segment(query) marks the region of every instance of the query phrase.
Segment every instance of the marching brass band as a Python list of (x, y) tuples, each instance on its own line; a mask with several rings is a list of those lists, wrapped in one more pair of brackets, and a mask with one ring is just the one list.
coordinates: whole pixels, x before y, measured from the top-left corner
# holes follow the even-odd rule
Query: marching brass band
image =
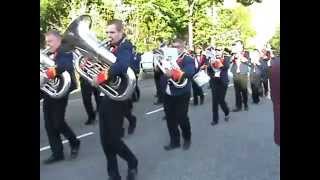
[[(128, 134), (133, 134), (138, 119), (132, 114), (133, 99), (140, 97), (140, 92), (137, 86), (139, 70), (139, 58), (133, 72), (132, 60), (136, 60), (138, 54), (133, 50), (133, 46), (124, 33), (124, 27), (121, 21), (116, 19), (109, 22), (107, 28), (108, 41), (100, 42), (90, 30), (91, 18), (87, 15), (82, 15), (70, 23), (63, 36), (54, 31), (47, 32), (46, 37), (47, 49), (40, 51), (40, 88), (44, 101), (44, 115), (45, 125), (53, 155), (44, 163), (56, 162), (64, 159), (63, 150), (60, 134), (62, 134), (69, 140), (71, 148), (71, 156), (76, 158), (80, 146), (80, 142), (65, 121), (65, 113), (70, 91), (76, 89), (75, 73), (74, 67), (79, 74), (82, 97), (88, 117), (86, 124), (93, 124), (97, 112), (99, 114), (100, 139), (107, 161), (107, 170), (110, 180), (121, 180), (118, 168), (117, 155), (128, 162), (128, 180), (134, 180), (138, 172), (138, 159), (121, 138), (124, 136), (123, 121), (126, 116), (129, 122)], [(200, 105), (204, 102), (203, 86), (209, 83), (211, 88), (212, 100), (212, 120), (211, 125), (217, 125), (219, 121), (218, 105), (223, 109), (225, 122), (230, 119), (230, 110), (225, 99), (229, 83), (229, 69), (233, 75), (236, 107), (233, 111), (237, 112), (242, 110), (242, 106), (248, 111), (248, 94), (247, 85), (250, 76), (253, 103), (258, 103), (263, 84), (266, 95), (268, 91), (268, 78), (264, 76), (271, 58), (270, 50), (266, 51), (262, 59), (258, 50), (251, 54), (245, 52), (241, 41), (235, 42), (230, 55), (226, 55), (224, 50), (211, 46), (202, 51), (200, 58), (190, 55), (185, 49), (184, 41), (180, 39), (175, 39), (170, 47), (162, 47), (153, 51), (155, 68), (159, 80), (156, 84), (158, 93), (158, 103), (163, 103), (166, 121), (170, 138), (168, 145), (164, 146), (165, 150), (169, 151), (180, 147), (180, 127), (183, 139), (183, 149), (188, 150), (191, 145), (191, 126), (188, 114), (191, 88), (193, 92), (194, 104), (198, 105), (198, 95), (200, 99)], [(94, 94), (96, 101), (96, 111), (94, 111), (91, 101), (91, 94)], [(76, 53), (74, 65), (71, 51)], [(62, 39), (67, 48), (62, 48)]]

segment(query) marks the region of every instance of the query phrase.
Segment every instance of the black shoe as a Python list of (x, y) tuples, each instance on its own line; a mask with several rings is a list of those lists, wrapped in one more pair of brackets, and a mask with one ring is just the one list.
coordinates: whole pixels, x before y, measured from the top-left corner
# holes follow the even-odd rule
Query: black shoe
[(137, 121), (135, 116), (132, 116), (131, 119), (128, 129), (128, 134), (130, 134), (130, 135), (134, 133), (136, 126), (136, 121)]
[(200, 96), (200, 104), (201, 106), (204, 102), (204, 96)]
[(131, 125), (129, 125), (128, 130), (128, 134), (131, 135), (133, 134), (135, 130), (135, 126)]
[(127, 180), (136, 180), (136, 179), (138, 172), (137, 168), (133, 169), (129, 169), (128, 171)]
[(122, 139), (125, 135), (125, 128), (121, 128), (120, 132), (121, 130), (120, 134), (120, 136)]
[(121, 176), (116, 176), (114, 177), (109, 177), (108, 180), (121, 180)]
[(92, 116), (91, 115), (85, 123), (85, 125), (89, 125), (94, 124), (95, 120), (95, 115)]
[(228, 122), (230, 118), (230, 115), (226, 115), (224, 119), (227, 123)]
[(44, 164), (50, 164), (60, 161), (64, 160), (64, 156), (63, 155), (59, 156), (57, 156), (51, 155), (49, 158), (43, 161)]
[(160, 105), (164, 103), (160, 101), (155, 102), (152, 104), (156, 105)]
[(213, 126), (217, 125), (219, 123), (215, 121), (212, 121), (211, 124)]
[(85, 125), (90, 125), (94, 124), (95, 120), (89, 119), (85, 122)]
[(235, 112), (238, 112), (242, 110), (241, 108), (236, 108), (231, 111)]
[(170, 143), (169, 145), (164, 146), (164, 149), (167, 151), (174, 150), (172, 149), (180, 148), (181, 144), (180, 146), (180, 143), (174, 144)]
[(188, 150), (189, 149), (191, 144), (191, 140), (185, 140), (183, 146), (183, 150)]
[(78, 140), (76, 144), (72, 145), (71, 146), (71, 158), (73, 159), (77, 157), (79, 152), (80, 146), (80, 140)]
[(248, 111), (249, 107), (248, 109), (248, 106), (245, 106), (244, 109), (246, 111)]
[(193, 97), (193, 103), (194, 105), (198, 105), (198, 96), (194, 96), (196, 97)]

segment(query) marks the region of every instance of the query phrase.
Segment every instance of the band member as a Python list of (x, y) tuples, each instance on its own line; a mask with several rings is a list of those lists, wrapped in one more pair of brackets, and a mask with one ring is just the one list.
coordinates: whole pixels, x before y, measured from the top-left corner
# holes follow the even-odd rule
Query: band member
[(69, 92), (63, 97), (58, 99), (54, 99), (44, 93), (43, 110), (44, 114), (45, 128), (48, 136), (49, 142), (51, 148), (52, 154), (49, 158), (44, 161), (45, 164), (48, 164), (59, 161), (64, 159), (63, 146), (61, 139), (60, 134), (63, 134), (69, 141), (71, 149), (71, 158), (77, 157), (80, 146), (80, 141), (75, 134), (68, 125), (65, 120), (65, 114), (68, 101), (69, 93), (76, 88), (76, 84), (74, 71), (73, 64), (73, 56), (71, 52), (64, 52), (61, 47), (61, 42), (62, 38), (58, 31), (50, 31), (45, 34), (45, 40), (47, 45), (50, 49), (50, 53), (52, 53), (53, 59), (57, 67), (48, 69), (46, 73), (49, 79), (54, 79), (57, 75), (62, 73), (66, 71), (70, 74), (71, 78), (71, 86)]
[(233, 46), (233, 50), (232, 62), (231, 71), (233, 75), (235, 93), (236, 101), (236, 108), (232, 110), (234, 111), (232, 112), (237, 112), (242, 110), (242, 104), (244, 104), (244, 108), (247, 112), (248, 110), (248, 92), (247, 88), (248, 78), (249, 67), (248, 64), (249, 60), (244, 56), (243, 47), (243, 43), (240, 41), (236, 41), (234, 45)]
[(263, 55), (261, 63), (263, 67), (262, 78), (262, 82), (264, 89), (264, 96), (268, 96), (269, 90), (269, 79), (268, 74), (271, 64), (271, 51), (269, 50), (265, 50), (264, 48), (264, 57)]
[[(212, 46), (208, 46), (208, 47), (203, 50), (205, 51), (203, 51), (201, 56), (203, 57), (201, 58), (205, 58), (205, 63), (203, 67), (201, 67), (207, 69), (209, 64), (209, 60), (212, 55), (212, 58), (215, 50), (216, 49)], [(208, 89), (212, 89), (213, 85), (212, 82), (212, 78), (211, 80), (210, 78), (209, 83)]]
[(153, 67), (154, 73), (154, 80), (156, 87), (156, 95), (155, 95), (157, 99), (154, 103), (154, 105), (159, 105), (163, 103), (164, 94), (162, 92), (160, 88), (160, 78), (163, 74), (163, 72), (154, 64), (153, 63), (154, 69)]
[[(193, 101), (194, 105), (198, 105), (198, 100), (200, 96), (200, 104), (202, 105), (204, 102), (204, 95), (202, 87), (200, 87), (196, 84), (194, 80), (192, 78), (192, 83), (193, 97)], [(205, 57), (201, 56), (199, 60), (198, 59), (194, 53), (193, 52), (193, 57), (195, 65), (195, 69), (196, 73), (199, 72), (205, 63)]]
[[(193, 59), (184, 51), (184, 42), (179, 39), (174, 39), (172, 48), (177, 48), (179, 53), (179, 57), (176, 61), (180, 68), (180, 69), (167, 70), (165, 74), (161, 78), (161, 89), (164, 94), (164, 109), (167, 122), (167, 125), (170, 137), (170, 143), (163, 148), (168, 151), (180, 147), (180, 133), (178, 127), (179, 125), (182, 131), (182, 135), (184, 140), (183, 149), (188, 150), (191, 144), (191, 128), (189, 119), (188, 114), (188, 109), (190, 97), (191, 85), (191, 79), (195, 72), (195, 68)], [(188, 78), (188, 82), (186, 86), (182, 88), (177, 88), (167, 79), (171, 79), (177, 82), (182, 82), (186, 78)]]
[[(127, 180), (135, 180), (138, 170), (138, 161), (136, 157), (122, 140), (121, 137), (123, 121), (125, 116), (125, 111), (123, 110), (127, 108), (127, 101), (117, 101), (113, 100), (106, 95), (102, 99), (100, 104), (99, 109), (100, 136), (102, 145), (107, 161), (107, 167), (108, 171), (109, 179), (116, 180), (120, 180), (121, 178), (118, 167), (117, 156), (118, 155), (126, 161), (128, 165), (128, 171)], [(116, 57), (116, 62), (110, 66), (109, 70), (102, 71), (98, 75), (94, 81), (94, 84), (97, 85), (105, 82), (112, 79), (116, 76), (124, 77), (130, 64), (130, 60), (132, 55), (132, 45), (125, 37), (123, 24), (121, 20), (114, 19), (109, 22), (107, 26), (107, 34), (110, 39), (110, 50)]]
[(88, 116), (88, 120), (84, 123), (87, 125), (93, 124), (96, 118), (96, 110), (95, 112), (93, 106), (92, 101), (92, 93), (94, 96), (96, 104), (96, 108), (97, 110), (99, 109), (100, 97), (98, 89), (92, 86), (91, 84), (81, 77), (80, 78), (80, 82), (82, 98), (83, 103)]
[(211, 93), (212, 91), (212, 110), (213, 116), (211, 124), (212, 126), (217, 125), (219, 120), (218, 105), (221, 107), (225, 115), (225, 121), (228, 121), (230, 117), (229, 114), (230, 112), (227, 104), (225, 100), (225, 98), (229, 82), (228, 74), (228, 70), (230, 62), (230, 58), (226, 58), (223, 56), (223, 52), (219, 49), (215, 49), (215, 56), (210, 58), (208, 62), (208, 74), (210, 75), (210, 79), (212, 84)]
[(280, 146), (280, 57), (277, 57), (272, 60), (270, 72), (270, 83), (271, 95), (271, 99), (273, 103), (274, 119), (274, 140), (276, 144)]
[(136, 51), (136, 46), (133, 46), (133, 61), (132, 59), (130, 67), (133, 69), (134, 73), (135, 71), (136, 81), (136, 86), (134, 94), (133, 92), (133, 96), (132, 98), (133, 102), (135, 102), (139, 101), (140, 97), (140, 90), (138, 85), (138, 81), (140, 70), (141, 55), (142, 54)]
[(262, 69), (260, 61), (260, 54), (258, 50), (257, 49), (252, 53), (251, 58), (250, 67), (250, 81), (252, 92), (252, 99), (254, 104), (258, 104), (260, 102), (260, 98), (259, 97), (261, 93), (262, 87), (261, 85), (262, 81), (261, 77)]
[[(126, 109), (124, 110), (125, 112), (125, 116), (128, 121), (129, 121), (128, 134), (133, 134), (136, 127), (137, 119), (135, 115), (134, 116), (132, 112), (133, 108), (133, 101), (132, 99), (128, 99), (127, 101), (126, 99)], [(124, 136), (124, 132), (123, 132), (122, 136)], [(124, 131), (124, 129), (122, 130)]]
[[(138, 85), (138, 77), (140, 70), (141, 53), (138, 53), (135, 46), (133, 46), (133, 53), (132, 58), (130, 63), (130, 67), (134, 70), (136, 79), (136, 87), (134, 93), (133, 93), (131, 98), (126, 101), (125, 116), (128, 121), (129, 121), (128, 134), (133, 134), (136, 127), (136, 116), (132, 114), (133, 106), (133, 102), (137, 102), (139, 100), (140, 96), (140, 91)], [(122, 132), (122, 137), (124, 137), (125, 133), (123, 127)]]

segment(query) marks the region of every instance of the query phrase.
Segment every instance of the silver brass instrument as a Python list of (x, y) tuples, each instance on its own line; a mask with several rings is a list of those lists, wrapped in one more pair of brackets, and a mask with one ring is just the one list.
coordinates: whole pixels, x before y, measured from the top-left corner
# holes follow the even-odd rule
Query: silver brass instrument
[[(199, 87), (205, 86), (204, 85), (208, 83), (209, 83), (210, 79), (210, 78), (207, 73), (207, 69), (200, 69), (195, 75), (194, 73), (193, 80)], [(206, 57), (210, 57), (209, 56), (207, 52), (205, 53)], [(194, 60), (197, 61), (197, 59)]]
[(49, 79), (46, 74), (46, 70), (50, 67), (55, 67), (55, 64), (53, 60), (49, 58), (47, 54), (49, 50), (49, 48), (48, 48), (44, 50), (40, 50), (40, 90), (49, 95), (50, 97), (55, 98), (60, 98), (64, 96), (69, 90), (71, 83), (71, 79), (70, 74), (66, 71), (59, 75), (57, 75), (57, 77), (53, 79)]
[[(75, 60), (75, 67), (77, 71), (84, 79), (92, 84), (95, 77), (103, 70), (108, 70), (112, 64), (116, 63), (116, 57), (105, 46), (105, 42), (100, 42), (96, 37), (90, 30), (92, 21), (90, 15), (81, 15), (73, 21), (69, 25), (63, 36), (64, 43), (69, 44), (78, 56)], [(135, 89), (136, 81), (135, 75), (133, 70), (128, 67), (127, 72), (124, 76), (117, 76), (113, 79), (109, 81), (98, 86), (98, 89), (112, 99), (118, 101), (122, 101), (130, 98)]]
[[(166, 73), (166, 70), (179, 69), (181, 69), (180, 68), (176, 61), (179, 55), (177, 49), (175, 48), (169, 48), (163, 47), (165, 48), (161, 48), (155, 51), (154, 52), (154, 62), (160, 70), (164, 73)], [(186, 86), (188, 82), (188, 78), (186, 78), (181, 82), (177, 82), (170, 78), (169, 81), (177, 88), (182, 88)]]
[(210, 78), (205, 70), (198, 70), (200, 71), (196, 73), (193, 77), (194, 82), (200, 87), (204, 86), (205, 84), (209, 83), (210, 79)]

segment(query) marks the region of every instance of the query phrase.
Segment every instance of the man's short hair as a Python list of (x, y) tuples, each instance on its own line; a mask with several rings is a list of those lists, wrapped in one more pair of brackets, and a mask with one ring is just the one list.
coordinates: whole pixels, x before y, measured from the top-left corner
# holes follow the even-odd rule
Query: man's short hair
[(61, 39), (62, 39), (62, 37), (60, 33), (56, 30), (51, 30), (47, 32), (46, 31), (45, 36), (52, 35)]
[(177, 38), (173, 40), (173, 43), (178, 43), (183, 45), (184, 47), (184, 41), (181, 39)]
[(113, 25), (114, 24), (115, 25), (117, 30), (120, 31), (121, 31), (125, 28), (124, 27), (122, 20), (116, 19), (112, 19), (114, 20), (109, 21), (107, 25), (110, 26), (108, 25)]

